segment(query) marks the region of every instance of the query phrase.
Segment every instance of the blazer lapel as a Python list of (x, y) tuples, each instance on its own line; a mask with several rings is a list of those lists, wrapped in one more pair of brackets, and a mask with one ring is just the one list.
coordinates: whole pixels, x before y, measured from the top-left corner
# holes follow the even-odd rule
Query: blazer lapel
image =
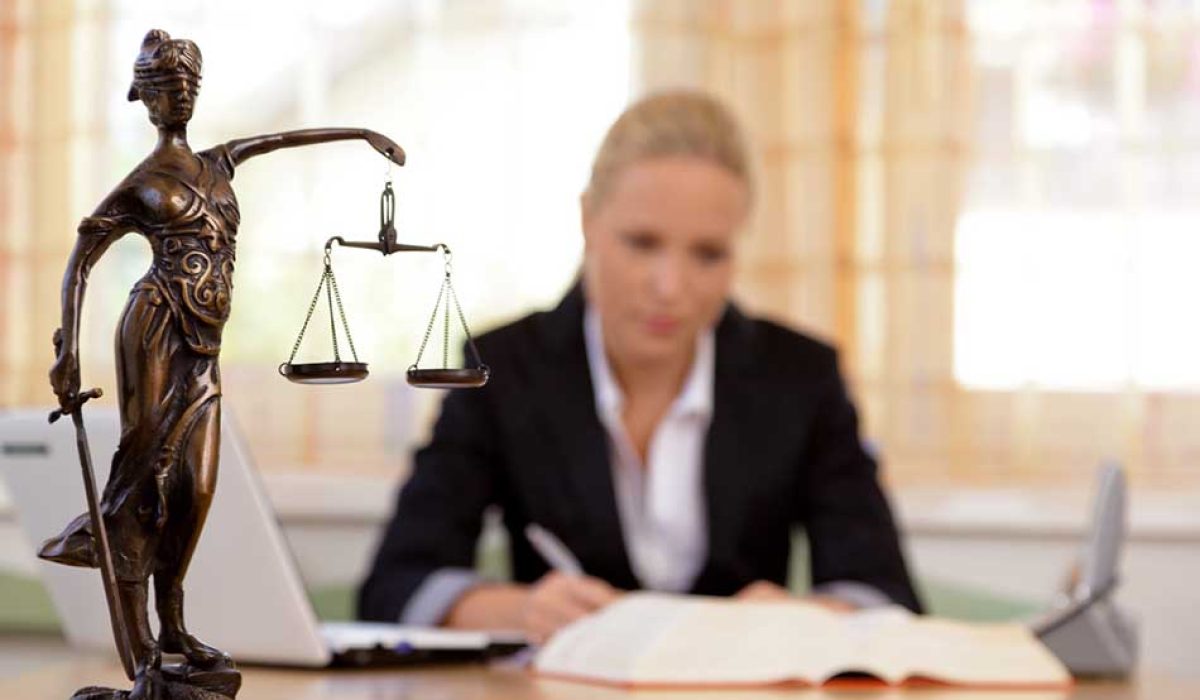
[(608, 580), (619, 588), (634, 589), (639, 587), (626, 551), (618, 513), (609, 457), (607, 435), (596, 414), (594, 394), (588, 367), (583, 331), (583, 294), (578, 283), (554, 311), (544, 317), (543, 330), (549, 352), (545, 360), (545, 371), (534, 373), (541, 383), (536, 394), (561, 449), (551, 453), (563, 455), (566, 461), (550, 467), (563, 477), (560, 483), (570, 492), (559, 502), (578, 506), (561, 514), (565, 522), (571, 523), (571, 533), (560, 533), (573, 540), (571, 544), (588, 573)]
[(753, 391), (753, 324), (730, 304), (717, 329), (713, 413), (706, 442), (704, 460), (704, 489), (707, 514), (708, 558), (693, 586), (693, 590), (711, 593), (733, 593), (730, 589), (749, 577), (749, 572), (737, 572), (739, 523), (745, 523), (748, 487), (745, 471), (739, 467), (748, 453), (744, 441), (761, 435), (762, 426), (755, 427)]

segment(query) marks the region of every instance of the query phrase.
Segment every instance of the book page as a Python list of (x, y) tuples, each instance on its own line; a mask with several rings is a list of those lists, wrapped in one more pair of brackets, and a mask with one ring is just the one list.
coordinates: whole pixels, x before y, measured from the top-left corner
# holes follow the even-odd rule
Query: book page
[(637, 683), (669, 683), (680, 678), (703, 684), (748, 684), (804, 681), (812, 683), (843, 668), (853, 656), (853, 642), (836, 614), (816, 605), (797, 601), (733, 601), (718, 599), (689, 601), (686, 605), (691, 609), (679, 616), (675, 628), (658, 636), (656, 642), (636, 664), (634, 676)]
[(757, 602), (652, 593), (633, 593), (598, 613), (563, 629), (538, 655), (535, 666), (540, 672), (568, 677), (590, 678), (612, 683), (654, 684), (762, 684), (815, 679), (834, 674), (845, 665), (854, 648), (837, 615), (818, 606), (797, 601)]
[(863, 654), (902, 678), (921, 677), (959, 685), (1056, 685), (1069, 683), (1071, 677), (1059, 660), (1023, 625), (1013, 623), (997, 624), (974, 624), (929, 618), (914, 618), (909, 624), (881, 628), (872, 635)]
[(639, 660), (649, 654), (651, 648), (674, 629), (682, 615), (689, 611), (689, 606), (672, 604), (670, 596), (640, 593), (631, 593), (597, 613), (582, 619), (560, 630), (539, 652), (533, 665), (539, 672), (576, 678), (584, 678), (613, 683), (631, 683), (634, 679), (634, 670)]
[(803, 601), (756, 602), (651, 593), (631, 593), (605, 609), (562, 630), (539, 652), (534, 668), (549, 675), (627, 685), (761, 685), (796, 682), (818, 685), (841, 673), (862, 671), (893, 685), (915, 677), (961, 685), (1061, 686), (1071, 681), (1066, 669), (1025, 627), (1014, 624), (976, 625), (915, 616), (899, 607), (840, 614)]

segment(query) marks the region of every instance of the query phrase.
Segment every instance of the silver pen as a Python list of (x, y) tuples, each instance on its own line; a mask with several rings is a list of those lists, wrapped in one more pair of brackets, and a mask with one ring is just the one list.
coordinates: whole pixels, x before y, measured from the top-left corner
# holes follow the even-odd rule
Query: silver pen
[(527, 538), (534, 548), (552, 568), (568, 576), (582, 576), (584, 572), (582, 566), (573, 554), (559, 539), (546, 529), (536, 524), (532, 523), (527, 525), (524, 531)]

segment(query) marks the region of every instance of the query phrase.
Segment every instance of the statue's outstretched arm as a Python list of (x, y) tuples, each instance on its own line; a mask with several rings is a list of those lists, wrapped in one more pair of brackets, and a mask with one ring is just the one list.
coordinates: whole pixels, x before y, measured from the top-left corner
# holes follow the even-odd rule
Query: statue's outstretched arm
[(78, 228), (78, 235), (64, 274), (62, 285), (62, 324), (53, 337), (56, 353), (56, 360), (50, 371), (51, 384), (65, 412), (71, 410), (71, 405), (79, 391), (79, 357), (78, 336), (81, 312), (89, 274), (92, 268), (108, 248), (132, 228), (122, 217), (98, 213), (82, 220)]
[(247, 159), (281, 149), (345, 140), (365, 140), (376, 150), (397, 164), (402, 166), (405, 161), (405, 154), (402, 148), (390, 139), (376, 132), (365, 129), (343, 128), (314, 128), (262, 135), (233, 140), (224, 144), (235, 166)]

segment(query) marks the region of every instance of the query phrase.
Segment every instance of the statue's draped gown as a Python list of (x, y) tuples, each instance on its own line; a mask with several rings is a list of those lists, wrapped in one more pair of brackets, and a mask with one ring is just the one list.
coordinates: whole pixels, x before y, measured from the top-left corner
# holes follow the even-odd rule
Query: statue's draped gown
[[(119, 229), (138, 230), (150, 240), (154, 260), (151, 269), (133, 288), (116, 332), (117, 386), (123, 428), (101, 504), (112, 547), (117, 578), (127, 581), (146, 580), (157, 564), (186, 568), (208, 501), (198, 505), (192, 495), (202, 481), (212, 486), (216, 476), (219, 441), (220, 378), (218, 360), (223, 326), (229, 316), (239, 211), (230, 183), (235, 165), (224, 146), (198, 153), (200, 172), (192, 184), (179, 174), (150, 166), (130, 177), (128, 185), (160, 194), (160, 205), (150, 216), (136, 217), (120, 210), (86, 218), (80, 227), (80, 235), (108, 235)], [(74, 519), (60, 535), (45, 542), (39, 556), (68, 565), (98, 567), (97, 552), (87, 513)]]

